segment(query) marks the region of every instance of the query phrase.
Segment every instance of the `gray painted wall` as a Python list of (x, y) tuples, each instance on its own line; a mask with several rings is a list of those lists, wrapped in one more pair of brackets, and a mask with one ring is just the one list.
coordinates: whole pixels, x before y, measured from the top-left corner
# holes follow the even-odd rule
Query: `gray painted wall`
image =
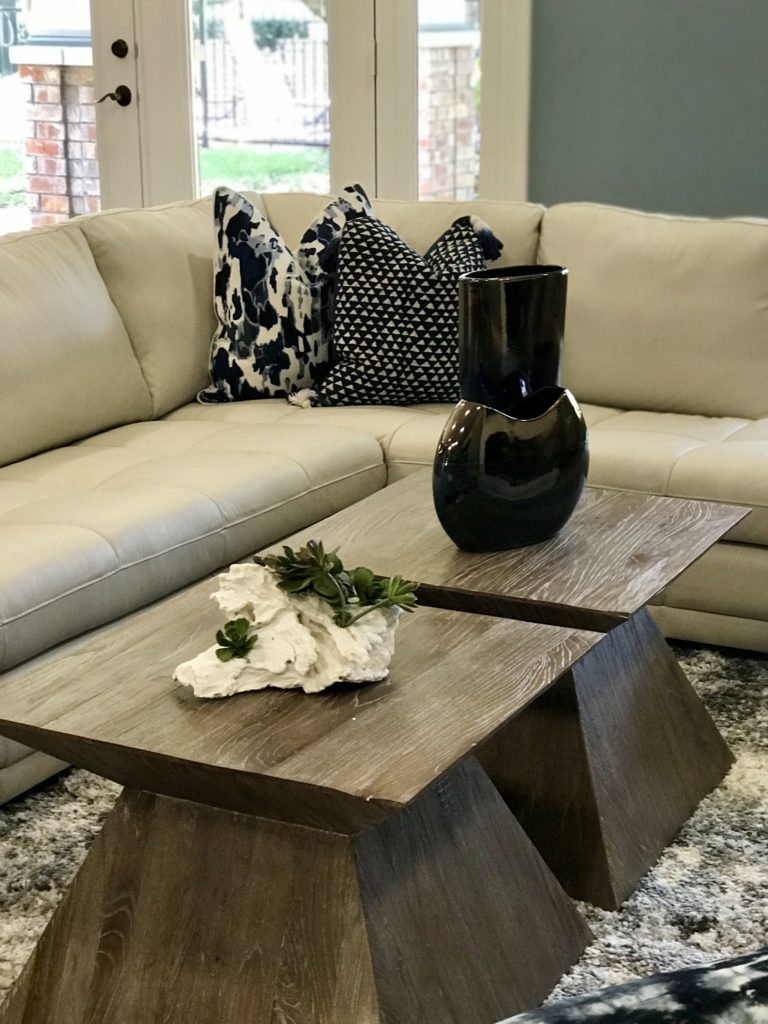
[(547, 204), (572, 200), (587, 200), (659, 211), (715, 216), (751, 215), (768, 217), (768, 0), (533, 0), (533, 16), (529, 199)]

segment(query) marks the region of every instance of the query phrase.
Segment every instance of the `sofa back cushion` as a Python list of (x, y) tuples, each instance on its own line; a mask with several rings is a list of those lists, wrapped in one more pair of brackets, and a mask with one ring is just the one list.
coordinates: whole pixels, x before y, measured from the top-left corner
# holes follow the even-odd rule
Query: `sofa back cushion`
[[(500, 263), (506, 265), (534, 261), (538, 244), (539, 230), (544, 208), (532, 203), (483, 200), (470, 200), (465, 202), (373, 200), (374, 215), (395, 230), (408, 245), (424, 255), (430, 245), (459, 218), (468, 214), (477, 216), (486, 221), (504, 246)], [(267, 216), (289, 246), (296, 246), (306, 228), (331, 197), (308, 194), (281, 194), (261, 195)]]
[(0, 377), (3, 386), (0, 407), (0, 466), (121, 424), (144, 419), (152, 413), (149, 393), (124, 326), (100, 276), (82, 231), (73, 224), (0, 238)]
[[(214, 331), (213, 284), (214, 224), (211, 196), (200, 200), (183, 202), (155, 208), (106, 212), (83, 220), (81, 225), (110, 294), (123, 319), (149, 387), (152, 400), (152, 415), (158, 417), (194, 399), (198, 391), (208, 384), (209, 352)], [(247, 192), (248, 198), (260, 207), (259, 197)]]
[(754, 418), (768, 415), (768, 224), (743, 220), (712, 220), (656, 215), (583, 203), (555, 205), (544, 214), (538, 262), (562, 264), (570, 268), (563, 379), (580, 401), (629, 409)]

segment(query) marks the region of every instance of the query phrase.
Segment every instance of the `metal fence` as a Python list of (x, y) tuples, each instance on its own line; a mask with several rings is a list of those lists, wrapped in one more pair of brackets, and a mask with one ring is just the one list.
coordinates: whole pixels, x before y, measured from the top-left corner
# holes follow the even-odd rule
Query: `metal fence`
[[(204, 141), (228, 141), (236, 136), (239, 143), (295, 144), (325, 146), (329, 144), (328, 58), (326, 41), (321, 39), (289, 39), (281, 41), (273, 52), (254, 46), (246, 60), (237, 56), (226, 37), (206, 40), (198, 76), (199, 134)], [(279, 111), (266, 110), (263, 96), (255, 95), (249, 84), (253, 77), (249, 61), (264, 62), (263, 67), (285, 87), (287, 101)]]
[(278, 50), (285, 67), (289, 86), (306, 135), (307, 142), (325, 146), (329, 145), (328, 52), (327, 41), (292, 39), (284, 42)]

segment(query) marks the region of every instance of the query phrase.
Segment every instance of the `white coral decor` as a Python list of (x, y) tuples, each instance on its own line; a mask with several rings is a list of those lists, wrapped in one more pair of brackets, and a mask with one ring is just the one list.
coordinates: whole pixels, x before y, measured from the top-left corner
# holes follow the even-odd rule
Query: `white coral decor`
[(280, 588), (274, 575), (268, 568), (251, 563), (236, 564), (219, 576), (219, 591), (212, 596), (228, 619), (248, 618), (257, 634), (257, 641), (247, 655), (222, 662), (216, 655), (217, 644), (176, 668), (173, 679), (190, 687), (197, 697), (211, 698), (267, 688), (300, 688), (309, 693), (316, 693), (339, 681), (366, 682), (386, 678), (394, 650), (395, 630), (401, 613), (399, 608), (375, 609), (347, 628), (335, 625), (332, 607), (314, 595), (292, 596)]

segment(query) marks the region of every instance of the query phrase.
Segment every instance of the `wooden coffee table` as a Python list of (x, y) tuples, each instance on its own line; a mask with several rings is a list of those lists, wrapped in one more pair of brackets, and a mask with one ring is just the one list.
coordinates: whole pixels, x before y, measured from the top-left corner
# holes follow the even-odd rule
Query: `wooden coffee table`
[(310, 697), (299, 692), (267, 691), (216, 701), (200, 701), (170, 679), (175, 666), (210, 644), (221, 621), (208, 580), (151, 608), (71, 643), (0, 679), (0, 731), (127, 786), (0, 1013), (1, 1024), (376, 1024), (386, 1022), (487, 1024), (540, 1002), (591, 940), (590, 932), (471, 752), (601, 640), (596, 633), (423, 608), (403, 623), (389, 680)]
[[(645, 607), (653, 598), (750, 511), (743, 507), (588, 487), (572, 519), (558, 536), (546, 543), (505, 552), (470, 554), (459, 551), (440, 527), (433, 508), (430, 473), (419, 472), (287, 540), (296, 547), (313, 536), (339, 549), (346, 565), (366, 564), (376, 571), (421, 581), (419, 601), (430, 606), (597, 631), (605, 635), (600, 643), (561, 676), (557, 683), (477, 749), (477, 756), (567, 892), (578, 898), (613, 910), (626, 898), (700, 802), (722, 779), (732, 762), (731, 754)], [(478, 676), (494, 667), (491, 651), (477, 666)]]
[(438, 529), (424, 478), (415, 476), (305, 532), (341, 546), (345, 560), (423, 578), (422, 599), (448, 608), (422, 608), (402, 624), (390, 679), (317, 696), (270, 691), (206, 703), (171, 681), (173, 667), (210, 644), (221, 617), (210, 598), (211, 579), (60, 648), (0, 677), (0, 733), (114, 779), (127, 786), (4, 1006), (0, 1024), (439, 1024), (486, 1024), (538, 1003), (590, 940), (588, 930), (483, 768), (489, 771), (541, 850), (571, 891), (611, 904), (632, 885), (731, 761), (728, 750), (642, 607), (646, 601), (741, 518), (744, 509), (590, 491), (563, 535), (537, 548), (489, 556), (462, 555)]

